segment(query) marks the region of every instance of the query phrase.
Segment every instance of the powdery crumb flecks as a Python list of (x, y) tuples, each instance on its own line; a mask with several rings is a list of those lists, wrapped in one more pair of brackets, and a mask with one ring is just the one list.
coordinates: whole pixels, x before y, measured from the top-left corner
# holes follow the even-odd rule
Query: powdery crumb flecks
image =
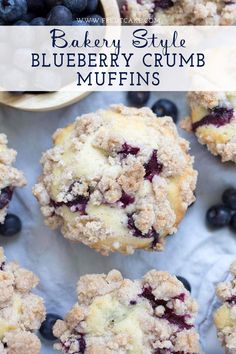
[(121, 8), (121, 12), (129, 21), (129, 23), (139, 25), (144, 25), (149, 23), (159, 25), (171, 26), (188, 25), (233, 25), (236, 21), (236, 1), (231, 1), (227, 2), (222, 0), (217, 1), (209, 0), (124, 0)]
[(235, 354), (236, 350), (236, 261), (230, 267), (231, 276), (231, 280), (219, 283), (216, 289), (216, 293), (219, 299), (223, 304), (217, 309), (214, 315), (214, 320), (217, 330), (218, 337), (227, 354)]
[(41, 345), (39, 340), (33, 332), (38, 330), (45, 317), (45, 309), (43, 300), (38, 296), (30, 292), (38, 284), (39, 280), (32, 272), (22, 268), (16, 263), (7, 263), (2, 249), (0, 246), (0, 354), (40, 354)]
[(148, 108), (130, 108), (120, 105), (115, 105), (106, 110), (102, 110), (79, 117), (74, 124), (58, 130), (54, 135), (55, 146), (44, 154), (42, 158), (43, 172), (33, 191), (39, 202), (47, 224), (53, 228), (60, 227), (65, 237), (71, 240), (82, 242), (106, 255), (110, 252), (117, 251), (124, 253), (133, 253), (135, 249), (162, 250), (164, 246), (166, 236), (175, 232), (188, 207), (195, 199), (194, 194), (197, 174), (193, 167), (193, 158), (188, 154), (189, 146), (186, 140), (179, 137), (175, 126), (171, 118), (167, 117), (159, 118)]
[(199, 337), (194, 325), (197, 309), (197, 305), (183, 285), (173, 276), (166, 272), (150, 271), (140, 280), (132, 281), (128, 279), (124, 279), (119, 271), (113, 270), (107, 274), (95, 274), (82, 276), (78, 284), (78, 301), (66, 316), (64, 321), (57, 321), (54, 327), (54, 335), (60, 340), (54, 347), (62, 354), (93, 354), (97, 353), (116, 354), (120, 353), (127, 354), (169, 354), (179, 352), (185, 354), (200, 353), (199, 342)]
[(15, 187), (23, 187), (26, 183), (25, 177), (24, 177), (23, 173), (12, 166), (15, 161), (16, 155), (17, 155), (16, 151), (7, 147), (8, 142), (7, 138), (5, 134), (0, 134), (0, 223), (3, 223), (7, 212), (8, 205), (11, 199)]

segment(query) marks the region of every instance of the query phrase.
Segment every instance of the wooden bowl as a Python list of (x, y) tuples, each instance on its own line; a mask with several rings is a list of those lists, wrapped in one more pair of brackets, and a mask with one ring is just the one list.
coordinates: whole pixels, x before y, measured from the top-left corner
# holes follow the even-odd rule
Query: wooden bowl
[[(74, 103), (81, 100), (92, 91), (82, 91), (78, 92), (74, 91), (69, 91), (69, 86), (67, 91), (61, 91), (49, 93), (39, 94), (14, 94), (7, 92), (0, 92), (0, 103), (4, 104), (8, 106), (23, 110), (30, 111), (46, 111), (58, 109)], [(105, 18), (114, 19), (116, 23), (112, 24), (109, 19), (109, 25), (117, 25), (121, 25), (121, 22), (119, 8), (117, 0), (100, 0), (100, 11)]]

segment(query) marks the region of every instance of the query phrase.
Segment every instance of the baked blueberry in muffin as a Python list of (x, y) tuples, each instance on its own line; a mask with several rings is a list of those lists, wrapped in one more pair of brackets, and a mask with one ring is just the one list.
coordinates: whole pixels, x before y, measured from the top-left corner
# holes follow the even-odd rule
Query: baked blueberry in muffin
[(39, 328), (45, 317), (45, 310), (43, 300), (38, 296), (33, 294), (31, 291), (38, 283), (38, 278), (31, 272), (25, 269), (19, 267), (19, 265), (15, 263), (7, 263), (2, 248), (0, 248), (0, 354), (40, 354), (41, 345), (39, 340), (33, 332)]
[(193, 92), (189, 94), (190, 117), (183, 121), (182, 126), (184, 128), (195, 133), (200, 143), (206, 145), (209, 151), (214, 155), (219, 155), (223, 162), (230, 161), (236, 162), (236, 117), (235, 113), (236, 101), (236, 92)]
[(41, 205), (41, 209), (49, 226), (53, 228), (60, 227), (65, 237), (74, 241), (79, 241), (105, 254), (114, 251), (126, 253), (133, 253), (135, 249), (162, 250), (164, 245), (166, 236), (175, 232), (188, 207), (195, 200), (194, 193), (197, 173), (193, 168), (193, 158), (188, 154), (189, 146), (186, 140), (179, 137), (175, 125), (170, 117), (157, 118), (155, 114), (148, 108), (136, 109), (118, 105), (97, 112), (84, 115), (78, 118), (75, 123), (57, 131), (54, 136), (54, 142), (55, 146), (44, 154), (42, 159), (43, 173), (33, 191)]
[(197, 309), (197, 305), (183, 285), (177, 278), (165, 272), (153, 270), (149, 272), (140, 280), (133, 281), (123, 278), (120, 272), (114, 270), (106, 274), (97, 274), (83, 276), (78, 283), (78, 301), (66, 316), (64, 321), (58, 320), (54, 327), (54, 335), (60, 339), (55, 348), (62, 354), (116, 354), (120, 353), (125, 354), (196, 354), (200, 353), (198, 334), (194, 325)]
[(233, 25), (236, 21), (236, 4), (235, 0), (231, 1), (216, 0), (124, 0), (121, 10), (122, 15), (127, 18), (133, 24), (145, 25), (149, 23), (159, 25)]
[(236, 261), (231, 266), (230, 270), (231, 274), (231, 279), (222, 283), (218, 284), (216, 291), (218, 297), (223, 304), (217, 309), (214, 315), (214, 321), (217, 329), (218, 337), (227, 354), (236, 354)]
[(26, 181), (23, 175), (23, 173), (12, 166), (15, 160), (17, 152), (12, 149), (9, 149), (7, 146), (8, 141), (6, 135), (0, 133), (0, 223), (3, 223), (6, 215), (8, 206), (12, 198), (15, 187), (21, 187), (25, 185)]

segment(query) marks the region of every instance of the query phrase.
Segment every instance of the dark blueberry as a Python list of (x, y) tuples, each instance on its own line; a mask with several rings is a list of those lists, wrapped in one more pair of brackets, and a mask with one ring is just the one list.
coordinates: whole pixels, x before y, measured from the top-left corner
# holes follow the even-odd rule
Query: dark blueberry
[(64, 0), (44, 0), (46, 6), (50, 9), (56, 6), (61, 5), (62, 5), (63, 1)]
[(24, 15), (21, 19), (21, 20), (29, 23), (30, 22), (36, 17), (37, 17), (37, 15), (33, 13), (29, 12), (28, 13)]
[(32, 26), (44, 26), (46, 23), (46, 18), (41, 17), (37, 17), (33, 19), (30, 23)]
[(105, 22), (102, 16), (101, 16), (97, 14), (93, 14), (95, 15), (90, 15), (87, 19), (86, 21), (88, 25), (93, 26), (101, 26), (105, 24)]
[(157, 115), (157, 117), (171, 116), (174, 122), (176, 123), (178, 119), (178, 110), (175, 104), (171, 101), (167, 99), (161, 99), (157, 101), (156, 102), (152, 107), (152, 111)]
[(122, 206), (122, 208), (126, 208), (129, 205), (134, 203), (135, 199), (133, 196), (128, 194), (123, 191), (122, 193), (122, 197), (120, 198), (119, 202), (121, 202)]
[(79, 20), (73, 20), (72, 22), (72, 26), (86, 26), (89, 24), (85, 23), (87, 22), (81, 19), (77, 19)]
[(122, 146), (122, 148), (119, 152), (118, 150), (118, 154), (122, 155), (122, 158), (126, 158), (128, 155), (132, 155), (136, 156), (139, 153), (140, 149), (140, 148), (132, 146), (126, 143), (125, 142)]
[(49, 313), (49, 314), (46, 315), (46, 319), (45, 320), (42, 324), (39, 330), (39, 331), (41, 335), (44, 339), (51, 340), (51, 341), (56, 340), (55, 336), (53, 334), (53, 327), (55, 324), (57, 320), (61, 320), (62, 318), (59, 316), (58, 315)]
[(230, 224), (231, 227), (234, 232), (236, 233), (236, 214), (234, 214), (231, 219)]
[(174, 6), (174, 2), (171, 0), (155, 0), (155, 11), (159, 9), (167, 9), (173, 6)]
[(28, 11), (31, 12), (32, 12), (38, 15), (44, 13), (45, 9), (45, 4), (44, 0), (27, 0), (28, 7)]
[(141, 107), (145, 105), (148, 101), (150, 97), (150, 92), (146, 91), (132, 91), (128, 92), (128, 99), (132, 105), (133, 104), (136, 107)]
[(184, 286), (190, 293), (191, 291), (191, 286), (188, 280), (183, 277), (179, 276), (176, 276), (176, 277)]
[(153, 150), (153, 152), (149, 160), (144, 166), (146, 172), (144, 178), (149, 180), (151, 183), (155, 175), (158, 175), (162, 172), (163, 168), (163, 164), (158, 161), (157, 156), (157, 150)]
[(98, 0), (88, 0), (86, 10), (87, 13), (91, 14), (95, 13), (96, 10), (98, 6)]
[(5, 24), (5, 23), (0, 17), (0, 26), (4, 26)]
[(212, 206), (207, 212), (206, 218), (209, 225), (215, 227), (222, 227), (228, 225), (231, 219), (231, 210), (227, 207), (222, 205), (218, 205), (216, 206)]
[(2, 224), (0, 224), (0, 234), (3, 236), (13, 236), (20, 232), (22, 228), (22, 224), (21, 221), (18, 216), (17, 216), (13, 214), (8, 214), (5, 219), (4, 223)]
[(82, 12), (86, 9), (87, 4), (87, 0), (63, 0), (63, 5), (70, 9), (72, 13), (80, 14)]
[(2, 209), (8, 205), (12, 198), (13, 194), (13, 188), (12, 188), (8, 186), (4, 188), (0, 191), (0, 209)]
[(70, 10), (64, 6), (60, 5), (53, 7), (49, 14), (47, 18), (47, 25), (71, 25), (72, 21), (72, 14)]
[(4, 21), (10, 23), (14, 22), (22, 18), (22, 16), (26, 14), (27, 12), (27, 4), (26, 0), (0, 0), (0, 18)]
[(12, 25), (17, 26), (29, 26), (29, 23), (25, 21), (21, 20), (19, 20)]
[(215, 107), (210, 110), (209, 109), (209, 114), (205, 116), (199, 121), (196, 121), (198, 122), (192, 124), (192, 129), (195, 131), (200, 127), (204, 125), (209, 125), (211, 124), (217, 126), (215, 127), (219, 127), (227, 124), (230, 123), (234, 116), (234, 110), (231, 108), (219, 107)]
[(222, 198), (223, 203), (228, 207), (233, 210), (236, 210), (236, 189), (233, 188), (229, 188), (224, 191)]

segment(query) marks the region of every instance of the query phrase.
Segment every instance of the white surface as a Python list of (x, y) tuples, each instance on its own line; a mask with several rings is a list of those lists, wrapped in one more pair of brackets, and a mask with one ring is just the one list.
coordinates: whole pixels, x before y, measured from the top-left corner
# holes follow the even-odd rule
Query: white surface
[[(198, 320), (205, 354), (218, 354), (222, 353), (212, 325), (211, 313), (214, 297), (214, 284), (226, 278), (226, 271), (236, 252), (236, 236), (228, 228), (213, 232), (207, 229), (205, 222), (205, 212), (209, 206), (220, 200), (221, 194), (225, 187), (232, 184), (236, 187), (235, 176), (235, 164), (221, 164), (219, 160), (213, 156), (191, 136), (181, 131), (181, 135), (191, 140), (192, 153), (196, 158), (195, 166), (199, 172), (198, 186), (196, 191), (197, 201), (188, 211), (176, 235), (168, 239), (165, 252), (161, 253), (151, 253), (139, 251), (131, 256), (113, 254), (108, 257), (104, 257), (92, 250), (80, 244), (74, 244), (67, 241), (61, 236), (59, 231), (51, 231), (45, 226), (36, 201), (30, 191), (40, 172), (39, 162), (42, 152), (51, 146), (51, 134), (58, 128), (74, 120), (76, 116), (115, 103), (127, 103), (125, 93), (94, 93), (79, 103), (67, 108), (48, 113), (27, 113), (0, 106), (0, 117), (1, 131), (8, 135), (10, 146), (18, 150), (17, 166), (25, 171), (28, 182), (28, 187), (17, 191), (10, 207), (10, 211), (19, 215), (23, 222), (23, 230), (19, 237), (8, 240), (0, 237), (0, 245), (4, 247), (9, 260), (17, 259), (22, 265), (34, 271), (42, 279), (37, 291), (45, 300), (48, 311), (57, 313), (63, 316), (70, 308), (76, 300), (76, 282), (81, 275), (89, 273), (107, 272), (113, 268), (118, 268), (127, 277), (138, 278), (153, 267), (186, 277), (191, 282), (193, 295), (199, 301), (200, 309)], [(186, 114), (185, 94), (153, 93), (149, 106), (158, 98), (168, 97), (175, 101), (181, 110), (181, 118)], [(54, 354), (51, 344), (43, 343), (42, 354)]]

